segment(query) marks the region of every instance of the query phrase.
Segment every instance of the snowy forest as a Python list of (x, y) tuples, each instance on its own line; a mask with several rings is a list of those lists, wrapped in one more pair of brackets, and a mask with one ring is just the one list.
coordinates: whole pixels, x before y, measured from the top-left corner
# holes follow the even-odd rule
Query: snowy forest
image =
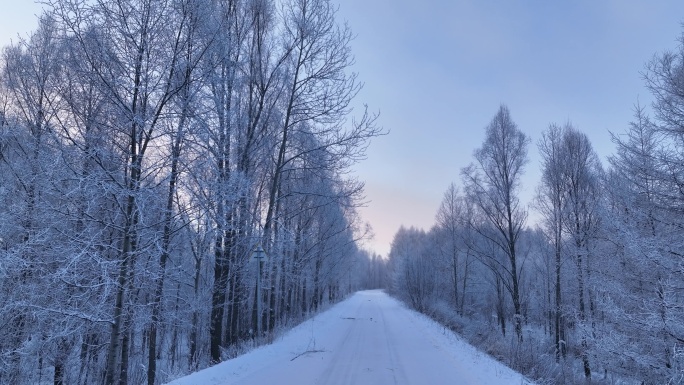
[[(684, 37), (674, 51), (656, 54), (641, 71), (652, 103), (635, 106), (631, 123), (612, 132), (616, 153), (601, 160), (583, 130), (569, 122), (551, 123), (540, 138), (531, 138), (502, 104), (485, 127), (485, 140), (445, 193), (431, 229), (400, 228), (385, 259), (361, 247), (373, 233), (356, 211), (365, 203), (363, 187), (351, 168), (364, 158), (371, 139), (386, 134), (373, 111), (353, 109), (362, 85), (353, 70), (352, 31), (336, 17), (337, 7), (329, 0), (48, 0), (36, 30), (1, 50), (0, 59), (0, 384), (158, 384), (236, 356), (255, 346), (273, 341), (280, 333), (358, 289), (381, 288), (463, 336), (474, 345), (541, 384), (613, 383), (684, 384), (684, 64)], [(522, 176), (529, 167), (542, 170), (532, 203), (521, 202)], [(530, 164), (528, 152), (539, 151), (541, 164)]]
[[(483, 350), (540, 383), (559, 384), (589, 383), (684, 384), (684, 219), (684, 37), (675, 51), (656, 54), (643, 70), (643, 79), (653, 101), (649, 107), (636, 104), (632, 120), (624, 129), (611, 134), (617, 150), (603, 163), (595, 152), (586, 134), (569, 122), (564, 124), (551, 123), (536, 143), (517, 126), (509, 109), (503, 104), (485, 128), (485, 140), (473, 154), (472, 163), (460, 170), (460, 181), (448, 187), (436, 215), (436, 225), (428, 231), (402, 227), (394, 237), (388, 261), (374, 259), (378, 285), (383, 285), (413, 308), (427, 314), (457, 332)], [(520, 201), (521, 179), (526, 167), (539, 167), (542, 173), (529, 208)], [(528, 164), (528, 151), (538, 150), (542, 164)]]
[(357, 289), (368, 258), (357, 242), (370, 234), (355, 210), (363, 200), (363, 184), (348, 171), (363, 156), (371, 138), (384, 133), (375, 123), (376, 115), (350, 108), (361, 85), (352, 71), (351, 31), (335, 18), (335, 8), (328, 0), (92, 0), (50, 0), (36, 30), (2, 50), (0, 89), (0, 384), (157, 384), (231, 357), (256, 344), (268, 342), (280, 331)]

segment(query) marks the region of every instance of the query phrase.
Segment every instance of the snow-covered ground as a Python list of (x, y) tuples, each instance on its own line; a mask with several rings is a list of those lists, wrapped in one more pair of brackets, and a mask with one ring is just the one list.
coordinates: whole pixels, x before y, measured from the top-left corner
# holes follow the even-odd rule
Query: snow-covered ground
[(239, 357), (174, 381), (168, 385), (258, 385), (357, 384), (380, 385), (401, 384), (518, 385), (531, 383), (522, 376), (469, 345), (451, 332), (426, 317), (407, 308), (381, 291), (359, 292), (325, 312), (298, 326), (271, 345), (265, 346)]

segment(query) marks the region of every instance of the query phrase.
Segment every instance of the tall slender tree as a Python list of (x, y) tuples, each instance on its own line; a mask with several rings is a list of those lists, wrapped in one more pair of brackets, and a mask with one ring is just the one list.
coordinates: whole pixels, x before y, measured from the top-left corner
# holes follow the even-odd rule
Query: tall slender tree
[(536, 206), (544, 219), (543, 226), (546, 235), (550, 243), (553, 252), (554, 270), (554, 313), (553, 317), (554, 333), (554, 341), (556, 349), (556, 359), (558, 360), (566, 355), (565, 339), (565, 322), (563, 314), (561, 275), (563, 256), (563, 217), (567, 199), (566, 194), (563, 168), (566, 165), (562, 145), (562, 139), (569, 126), (561, 127), (552, 123), (544, 134), (538, 145), (539, 150), (542, 157), (542, 181), (537, 191)]
[(565, 208), (563, 218), (563, 228), (571, 239), (577, 270), (578, 298), (578, 321), (583, 329), (580, 334), (584, 372), (587, 379), (591, 378), (591, 371), (588, 354), (588, 337), (591, 333), (591, 325), (589, 318), (595, 314), (595, 304), (592, 290), (589, 285), (591, 270), (591, 260), (594, 241), (597, 235), (599, 220), (598, 212), (600, 201), (600, 179), (602, 171), (601, 166), (587, 136), (571, 127), (567, 127), (562, 138), (563, 158), (565, 165), (563, 174), (564, 188), (566, 195)]
[[(511, 297), (514, 309), (514, 322), (516, 335), (522, 342), (522, 308), (520, 288), (518, 241), (525, 224), (527, 216), (526, 210), (521, 206), (517, 195), (524, 166), (527, 161), (527, 147), (530, 140), (514, 123), (506, 106), (502, 105), (486, 129), (486, 134), (483, 146), (474, 152), (476, 163), (461, 170), (468, 198), (472, 200), (483, 219), (483, 223), (471, 223), (475, 230), (495, 243), (507, 259), (507, 265), (501, 266), (502, 270), (496, 270)], [(484, 252), (483, 257), (494, 260), (496, 256)], [(486, 230), (490, 227), (496, 230), (492, 235)]]
[(454, 302), (459, 313), (463, 314), (469, 275), (471, 268), (470, 254), (465, 246), (465, 242), (462, 239), (467, 221), (467, 209), (456, 185), (452, 183), (445, 193), (436, 216), (437, 228), (440, 236), (437, 238), (442, 240), (442, 248), (450, 263), (452, 274), (452, 278)]

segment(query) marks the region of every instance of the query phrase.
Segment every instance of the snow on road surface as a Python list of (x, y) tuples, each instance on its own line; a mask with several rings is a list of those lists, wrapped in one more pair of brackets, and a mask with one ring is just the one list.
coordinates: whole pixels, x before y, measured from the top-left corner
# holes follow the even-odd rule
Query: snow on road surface
[(336, 305), (329, 310), (298, 326), (270, 345), (264, 346), (244, 355), (174, 381), (168, 385), (264, 385), (268, 384), (289, 385), (352, 385), (452, 384), (467, 385), (511, 385), (532, 384), (522, 376), (469, 345), (449, 331), (421, 314), (409, 310), (402, 304), (381, 291), (363, 291)]

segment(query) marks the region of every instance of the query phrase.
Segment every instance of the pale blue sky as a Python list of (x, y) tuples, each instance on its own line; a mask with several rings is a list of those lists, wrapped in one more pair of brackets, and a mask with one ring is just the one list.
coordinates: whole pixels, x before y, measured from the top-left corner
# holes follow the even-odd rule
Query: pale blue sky
[(37, 25), (37, 21), (36, 16), (39, 15), (43, 7), (31, 0), (0, 0), (0, 32), (0, 46), (6, 46), (11, 40), (15, 41), (18, 34), (24, 35), (30, 31), (35, 29)]
[[(355, 69), (366, 84), (357, 101), (381, 112), (380, 124), (391, 131), (390, 135), (376, 139), (370, 146), (367, 159), (356, 167), (359, 177), (365, 181), (369, 205), (361, 210), (362, 217), (374, 227), (376, 238), (366, 246), (385, 255), (393, 236), (401, 224), (430, 228), (443, 193), (452, 181), (459, 183), (460, 169), (472, 161), (472, 153), (482, 142), (484, 130), (502, 102), (507, 104), (516, 123), (533, 140), (524, 185), (524, 202), (529, 201), (539, 180), (539, 159), (535, 145), (548, 123), (569, 121), (589, 135), (602, 160), (614, 151), (608, 131), (622, 132), (631, 118), (631, 109), (638, 97), (644, 105), (650, 101), (639, 72), (654, 53), (674, 48), (684, 20), (684, 0), (577, 0), (573, 1), (511, 0), (332, 0), (339, 3), (339, 19), (347, 21), (357, 36), (352, 45), (356, 58)], [(29, 0), (0, 0), (0, 44), (4, 46), (13, 38), (35, 28), (40, 6)]]
[(484, 130), (502, 102), (508, 105), (514, 121), (532, 140), (523, 188), (523, 202), (530, 202), (540, 177), (536, 143), (551, 122), (564, 123), (569, 120), (588, 135), (603, 161), (614, 150), (608, 130), (619, 133), (627, 127), (637, 98), (644, 104), (651, 102), (639, 73), (654, 53), (675, 48), (684, 16), (684, 1), (589, 0), (573, 1), (345, 0), (340, 2), (339, 16), (347, 21), (357, 37), (353, 43), (357, 64), (355, 68), (366, 85), (358, 99), (381, 111), (381, 124), (391, 130), (391, 135), (378, 139), (370, 146), (368, 159), (357, 167), (360, 178), (366, 181), (369, 204), (361, 213), (375, 228), (376, 237), (369, 247), (386, 254), (393, 236), (400, 225), (430, 228), (444, 192), (450, 183), (460, 181), (460, 169), (471, 162), (473, 151), (482, 144)]

